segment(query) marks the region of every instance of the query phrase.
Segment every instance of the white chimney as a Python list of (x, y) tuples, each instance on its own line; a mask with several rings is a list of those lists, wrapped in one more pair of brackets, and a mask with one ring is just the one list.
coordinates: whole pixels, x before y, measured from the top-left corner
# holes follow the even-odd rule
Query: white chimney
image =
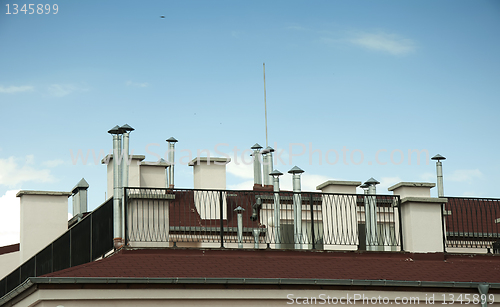
[(68, 228), (68, 197), (73, 194), (69, 192), (39, 191), (20, 190), (16, 196), (20, 198), (20, 247), (21, 263), (26, 261), (65, 232)]

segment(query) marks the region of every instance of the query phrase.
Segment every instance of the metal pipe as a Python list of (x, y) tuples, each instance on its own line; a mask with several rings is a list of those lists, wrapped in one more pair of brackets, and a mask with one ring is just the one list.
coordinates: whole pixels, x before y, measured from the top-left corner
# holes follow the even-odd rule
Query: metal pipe
[(432, 160), (436, 160), (437, 182), (438, 192), (438, 197), (444, 197), (444, 192), (443, 177), (442, 164), (441, 160), (443, 160), (447, 159), (439, 154), (438, 154), (431, 158)]
[(273, 170), (273, 157), (272, 152), (274, 152), (274, 150), (272, 147), (268, 146), (267, 147), (265, 150), (267, 153), (267, 166), (264, 176), (267, 177), (267, 185), (272, 185), (273, 183), (273, 177), (271, 174), (271, 173)]
[(169, 184), (169, 188), (172, 189), (174, 188), (174, 166), (175, 156), (174, 158), (175, 150), (175, 143), (179, 141), (172, 137), (166, 140), (167, 141), (169, 145), (168, 154), (168, 161), (170, 165), (169, 168), (169, 178), (168, 182)]
[(269, 163), (268, 151), (266, 150), (262, 150), (264, 151), (261, 151), (262, 160), (263, 176), (263, 185), (266, 186), (271, 184), (271, 182), (269, 182), (269, 174), (270, 172), (268, 167)]
[(126, 223), (125, 218), (126, 220), (125, 211), (126, 213), (125, 206), (125, 187), (128, 187), (129, 161), (129, 134), (126, 130), (123, 134), (123, 146), (122, 163), (121, 168), (122, 172), (121, 192), (121, 198), (122, 230), (122, 236), (124, 239), (124, 244), (126, 244), (125, 239), (125, 229)]
[(254, 243), (254, 247), (255, 249), (259, 249), (259, 243), (260, 229), (256, 228), (253, 229)]
[(367, 192), (368, 196), (367, 195), (368, 205), (365, 201), (365, 222), (367, 234), (366, 238), (367, 242), (367, 250), (378, 250), (377, 229), (377, 213), (376, 209), (377, 205), (376, 196), (376, 184), (379, 184), (379, 182), (373, 178), (371, 178), (364, 184), (368, 186)]
[(254, 150), (254, 151), (252, 155), (253, 156), (254, 176), (254, 185), (262, 185), (262, 169), (260, 161), (261, 158), (260, 153), (260, 149), (263, 147), (256, 143), (255, 145), (250, 148)]
[(113, 135), (113, 226), (113, 238), (114, 246), (116, 249), (123, 246), (122, 239), (122, 227), (121, 223), (122, 219), (122, 215), (119, 194), (120, 187), (119, 186), (120, 181), (119, 174), (119, 166), (117, 161), (119, 156), (119, 135), (120, 131), (118, 126), (116, 126), (107, 132)]
[(293, 188), (293, 195), (294, 217), (294, 245), (295, 249), (302, 249), (303, 238), (302, 227), (302, 214), (301, 191), (301, 183), (300, 174), (304, 172), (304, 171), (296, 166), (287, 172), (292, 174)]
[(240, 206), (239, 206), (233, 210), (237, 212), (237, 234), (238, 248), (243, 248), (243, 221), (242, 212), (246, 210)]
[(270, 174), (273, 178), (274, 203), (274, 212), (273, 223), (275, 231), (274, 230), (275, 236), (275, 248), (280, 250), (281, 246), (281, 229), (280, 224), (281, 216), (280, 194), (279, 195), (280, 189), (279, 176), (284, 175), (280, 171), (275, 170)]

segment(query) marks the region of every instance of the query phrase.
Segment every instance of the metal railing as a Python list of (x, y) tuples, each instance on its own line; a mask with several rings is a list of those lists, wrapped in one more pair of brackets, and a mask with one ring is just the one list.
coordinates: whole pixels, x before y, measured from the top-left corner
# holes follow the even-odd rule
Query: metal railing
[(113, 200), (110, 199), (85, 217), (78, 223), (69, 229), (62, 235), (28, 260), (0, 281), (0, 298), (7, 294), (21, 284), (29, 277), (36, 277), (75, 266), (93, 261), (101, 257), (113, 249)]
[(445, 240), (446, 247), (473, 248), (484, 248), (493, 249), (493, 252), (500, 253), (500, 199), (447, 197), (449, 201), (444, 205), (443, 216), (446, 231)]
[(180, 189), (126, 188), (126, 245), (139, 246), (154, 243), (158, 246), (203, 246), (199, 244), (211, 243), (213, 247), (253, 248), (302, 249), (402, 250), (399, 196), (342, 194), (329, 194), (308, 192), (296, 193), (291, 192), (208, 190)]

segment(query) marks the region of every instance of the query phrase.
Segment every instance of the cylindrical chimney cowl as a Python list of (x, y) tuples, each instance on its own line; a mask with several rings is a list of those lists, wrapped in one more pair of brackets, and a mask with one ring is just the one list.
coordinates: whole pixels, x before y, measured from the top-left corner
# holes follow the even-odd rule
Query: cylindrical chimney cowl
[(380, 183), (372, 177), (363, 184), (368, 187), (367, 192), (368, 196), (365, 199), (365, 223), (367, 235), (366, 236), (366, 244), (367, 250), (377, 250), (378, 246), (377, 237), (377, 210), (376, 189), (376, 185)]

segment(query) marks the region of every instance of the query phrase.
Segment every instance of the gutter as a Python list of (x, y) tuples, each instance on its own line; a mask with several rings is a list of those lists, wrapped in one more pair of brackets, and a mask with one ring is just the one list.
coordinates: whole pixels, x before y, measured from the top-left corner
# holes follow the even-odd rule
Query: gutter
[(329, 286), (344, 286), (405, 287), (428, 288), (444, 288), (479, 289), (500, 289), (500, 283), (468, 282), (456, 282), (446, 281), (442, 282), (432, 281), (411, 281), (389, 280), (365, 280), (343, 279), (317, 279), (265, 278), (103, 278), (81, 277), (31, 277), (0, 299), (0, 307), (36, 284), (195, 284), (200, 285), (204, 284), (247, 285), (306, 285)]

